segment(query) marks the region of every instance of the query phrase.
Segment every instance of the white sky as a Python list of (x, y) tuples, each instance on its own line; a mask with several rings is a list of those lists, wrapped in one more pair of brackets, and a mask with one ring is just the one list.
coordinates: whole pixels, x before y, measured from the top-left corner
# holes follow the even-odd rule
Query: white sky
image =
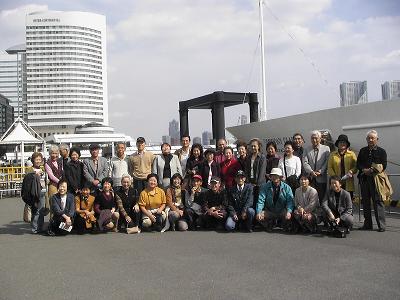
[[(174, 118), (179, 120), (178, 102), (211, 93), (219, 90), (237, 92), (260, 92), (260, 53), (257, 47), (259, 31), (258, 0), (150, 0), (34, 1), (4, 1), (0, 2), (0, 49), (4, 50), (9, 47), (24, 42), (25, 15), (30, 12), (44, 10), (66, 10), (89, 11), (107, 15), (108, 61), (108, 80), (110, 124), (119, 132), (123, 132), (135, 138), (141, 135), (154, 142), (161, 140), (161, 136), (168, 133), (168, 122)], [(395, 0), (317, 0), (270, 0), (264, 9), (267, 80), (268, 117), (272, 118), (339, 106), (339, 84), (344, 81), (368, 80), (368, 101), (381, 100), (381, 82), (400, 79), (400, 2)], [(207, 111), (189, 111), (190, 134), (194, 137), (211, 128), (211, 113)], [(248, 114), (248, 106), (245, 104), (225, 110), (226, 126), (236, 125), (241, 114)]]

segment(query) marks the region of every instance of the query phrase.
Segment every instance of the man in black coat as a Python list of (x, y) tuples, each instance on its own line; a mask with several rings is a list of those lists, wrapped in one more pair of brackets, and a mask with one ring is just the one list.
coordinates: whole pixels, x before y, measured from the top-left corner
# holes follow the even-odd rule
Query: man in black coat
[(225, 224), (225, 229), (228, 231), (233, 231), (238, 223), (244, 223), (248, 232), (252, 232), (252, 225), (255, 215), (255, 210), (252, 208), (253, 204), (253, 185), (245, 183), (246, 177), (245, 173), (241, 170), (238, 170), (235, 179), (236, 185), (231, 188), (228, 193), (228, 206), (227, 208), (228, 216), (227, 220)]

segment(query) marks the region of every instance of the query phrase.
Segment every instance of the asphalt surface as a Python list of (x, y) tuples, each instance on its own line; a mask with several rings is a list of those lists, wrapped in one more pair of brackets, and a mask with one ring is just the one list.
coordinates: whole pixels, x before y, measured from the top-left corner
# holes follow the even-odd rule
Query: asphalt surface
[(249, 233), (220, 233), (211, 231), (191, 232), (143, 233), (132, 235), (117, 233), (78, 236), (50, 237), (30, 234), (30, 225), (22, 222), (23, 201), (18, 198), (0, 199), (0, 299), (296, 299), (400, 299), (400, 219), (392, 216), (387, 219), (387, 231), (381, 234), (375, 231), (363, 232), (355, 230), (344, 240), (323, 235), (286, 235), (277, 230), (273, 233), (259, 232)]

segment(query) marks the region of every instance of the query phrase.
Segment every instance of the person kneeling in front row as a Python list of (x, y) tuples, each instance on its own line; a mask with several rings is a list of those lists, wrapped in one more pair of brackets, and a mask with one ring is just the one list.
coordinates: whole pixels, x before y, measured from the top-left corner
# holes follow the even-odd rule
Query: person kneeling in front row
[(142, 229), (148, 231), (152, 229), (161, 232), (165, 224), (166, 218), (166, 214), (164, 210), (166, 206), (166, 196), (164, 190), (158, 187), (157, 184), (158, 178), (156, 174), (151, 173), (147, 177), (147, 186), (140, 194), (139, 201), (138, 203), (142, 213)]
[[(67, 192), (67, 182), (62, 179), (58, 183), (58, 192), (51, 197), (50, 201), (51, 207), (52, 217), (49, 222), (48, 233), (50, 236), (59, 235), (67, 235), (70, 231), (70, 227), (72, 230), (73, 218), (75, 213), (75, 209), (74, 196)], [(61, 223), (65, 224), (63, 229), (60, 228)]]
[(344, 227), (347, 231), (348, 234), (352, 228), (354, 223), (352, 202), (350, 193), (345, 190), (341, 187), (341, 178), (338, 176), (332, 176), (330, 179), (330, 187), (329, 191), (322, 204), (322, 208), (324, 213), (324, 217), (330, 226), (331, 228), (337, 226)]
[(279, 221), (281, 227), (286, 231), (290, 230), (293, 207), (294, 207), (293, 200), (293, 195), (290, 186), (282, 181), (282, 171), (278, 168), (273, 168), (270, 173), (271, 180), (261, 186), (256, 207), (256, 220), (268, 231), (272, 231)]
[(252, 232), (252, 226), (255, 214), (253, 207), (253, 185), (245, 183), (246, 177), (244, 171), (238, 170), (236, 174), (235, 179), (236, 184), (229, 190), (228, 195), (229, 202), (227, 210), (228, 210), (228, 217), (224, 228), (228, 231), (233, 231), (236, 227), (237, 224), (241, 224), (245, 225), (248, 232)]

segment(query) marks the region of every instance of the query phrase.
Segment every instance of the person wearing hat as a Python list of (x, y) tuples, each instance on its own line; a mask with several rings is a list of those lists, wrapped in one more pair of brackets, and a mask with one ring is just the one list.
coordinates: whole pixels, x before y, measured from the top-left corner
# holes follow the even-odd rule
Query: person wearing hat
[(204, 227), (208, 229), (213, 228), (219, 229), (224, 227), (225, 222), (227, 215), (226, 209), (228, 205), (228, 196), (226, 190), (221, 187), (221, 181), (219, 177), (212, 177), (210, 181), (210, 189), (205, 193), (204, 198), (204, 209), (205, 213), (203, 216), (204, 223)]
[(83, 161), (83, 174), (85, 178), (91, 185), (91, 192), (97, 192), (101, 186), (101, 181), (108, 176), (109, 171), (109, 167), (107, 159), (99, 156), (100, 145), (96, 144), (91, 144), (89, 148), (91, 156)]
[(293, 198), (293, 194), (290, 186), (282, 181), (282, 172), (280, 168), (273, 168), (270, 173), (271, 180), (261, 186), (256, 207), (256, 219), (267, 231), (271, 231), (278, 221), (280, 221), (282, 227), (285, 231), (290, 229), (293, 207), (294, 209)]
[(341, 179), (342, 188), (349, 192), (352, 199), (355, 190), (354, 183), (354, 176), (357, 172), (357, 159), (356, 155), (353, 151), (349, 149), (350, 145), (347, 135), (340, 135), (335, 143), (337, 150), (331, 153), (328, 162), (328, 174), (330, 177), (335, 176), (339, 176)]
[(155, 156), (151, 151), (146, 151), (145, 146), (146, 146), (146, 142), (144, 137), (138, 137), (136, 143), (137, 151), (130, 156), (129, 161), (129, 173), (133, 179), (134, 188), (138, 190), (139, 194), (140, 192), (145, 189), (147, 181), (147, 177), (152, 171), (152, 164), (154, 160)]
[(186, 223), (189, 230), (196, 230), (198, 225), (201, 226), (201, 221), (202, 221), (201, 217), (204, 213), (203, 209), (204, 205), (204, 196), (208, 189), (202, 187), (202, 178), (200, 174), (195, 174), (190, 181), (190, 188), (187, 188), (185, 192), (184, 203), (184, 213), (183, 218)]
[(201, 163), (199, 167), (200, 171), (199, 173), (203, 179), (202, 184), (203, 188), (208, 188), (212, 177), (219, 177), (220, 175), (220, 165), (214, 160), (215, 150), (211, 148), (207, 149), (204, 153), (205, 158), (203, 162)]
[(252, 226), (255, 214), (255, 210), (252, 208), (253, 204), (253, 185), (245, 183), (246, 179), (246, 176), (243, 170), (237, 170), (235, 178), (235, 185), (228, 190), (228, 205), (227, 209), (228, 213), (228, 217), (224, 227), (228, 231), (233, 231), (236, 227), (237, 224), (243, 224), (248, 232), (252, 232)]

